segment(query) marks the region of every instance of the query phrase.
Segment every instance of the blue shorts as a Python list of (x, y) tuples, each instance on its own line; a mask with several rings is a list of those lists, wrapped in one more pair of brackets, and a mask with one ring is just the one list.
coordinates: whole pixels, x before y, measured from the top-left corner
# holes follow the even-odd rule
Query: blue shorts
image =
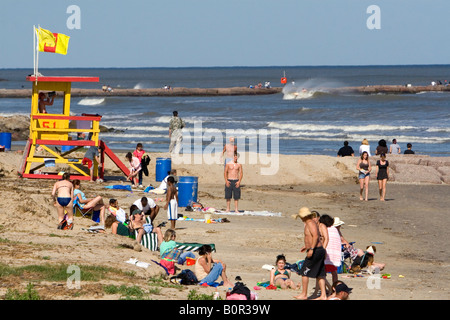
[(368, 176), (370, 176), (370, 173), (365, 174), (363, 173), (359, 173), (359, 179), (363, 179)]

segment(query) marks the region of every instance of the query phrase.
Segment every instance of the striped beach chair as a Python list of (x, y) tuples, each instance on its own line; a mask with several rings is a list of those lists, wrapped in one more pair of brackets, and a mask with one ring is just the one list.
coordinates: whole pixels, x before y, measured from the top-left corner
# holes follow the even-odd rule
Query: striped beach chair
[[(198, 251), (201, 246), (205, 245), (205, 244), (197, 243), (182, 243), (176, 242), (176, 248), (185, 251), (190, 251), (194, 252)], [(216, 244), (207, 244), (211, 246), (212, 251), (216, 252), (215, 245)]]

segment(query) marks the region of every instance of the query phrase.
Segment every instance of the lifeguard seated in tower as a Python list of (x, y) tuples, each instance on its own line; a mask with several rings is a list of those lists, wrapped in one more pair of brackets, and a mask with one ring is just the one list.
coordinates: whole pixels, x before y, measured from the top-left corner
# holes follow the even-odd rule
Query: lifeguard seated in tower
[(49, 113), (46, 111), (46, 107), (47, 105), (52, 106), (54, 101), (55, 94), (54, 90), (53, 92), (46, 93), (42, 92), (39, 93), (39, 102), (38, 107), (39, 113)]

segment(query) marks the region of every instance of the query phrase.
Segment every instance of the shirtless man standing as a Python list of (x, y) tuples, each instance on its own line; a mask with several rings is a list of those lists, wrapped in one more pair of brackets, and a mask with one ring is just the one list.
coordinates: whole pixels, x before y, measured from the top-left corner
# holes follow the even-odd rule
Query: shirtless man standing
[(225, 198), (227, 201), (227, 212), (230, 212), (230, 204), (232, 196), (233, 196), (235, 203), (235, 212), (238, 213), (238, 201), (240, 198), (240, 185), (243, 175), (243, 170), (242, 165), (237, 163), (238, 156), (235, 152), (233, 161), (226, 164), (224, 172), (225, 184)]
[(317, 278), (319, 283), (321, 294), (317, 299), (323, 300), (327, 300), (326, 292), (325, 279), (326, 275), (324, 261), (325, 260), (326, 252), (320, 239), (320, 235), (319, 228), (315, 220), (315, 213), (312, 213), (308, 208), (304, 207), (299, 210), (299, 213), (294, 218), (301, 218), (305, 225), (304, 232), (304, 239), (305, 245), (301, 250), (302, 253), (306, 250), (307, 255), (301, 268), (300, 273), (302, 277), (302, 292), (293, 298), (306, 300), (307, 298), (309, 278)]

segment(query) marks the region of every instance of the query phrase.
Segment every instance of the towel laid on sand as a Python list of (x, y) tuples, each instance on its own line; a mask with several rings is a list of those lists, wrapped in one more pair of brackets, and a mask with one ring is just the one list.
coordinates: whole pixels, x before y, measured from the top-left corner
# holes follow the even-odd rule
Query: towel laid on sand
[(260, 211), (251, 211), (243, 210), (245, 211), (240, 211), (237, 213), (233, 211), (228, 212), (224, 211), (216, 211), (213, 213), (217, 214), (221, 214), (238, 215), (242, 215), (261, 216), (274, 216), (281, 217), (281, 212)]

